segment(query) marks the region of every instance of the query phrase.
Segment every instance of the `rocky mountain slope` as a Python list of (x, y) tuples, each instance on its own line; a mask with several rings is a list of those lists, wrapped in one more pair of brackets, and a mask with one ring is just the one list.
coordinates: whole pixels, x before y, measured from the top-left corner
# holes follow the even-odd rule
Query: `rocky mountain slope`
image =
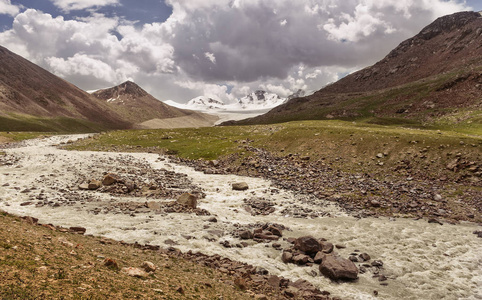
[(461, 12), (439, 18), (423, 29), (415, 36), (403, 42), (380, 61), (374, 65), (353, 73), (307, 97), (295, 98), (262, 116), (242, 122), (244, 124), (269, 123), (306, 119), (363, 119), (375, 122), (409, 124), (478, 122), (482, 121), (482, 15), (476, 12)]
[(5, 48), (0, 46), (0, 130), (14, 130), (18, 129), (41, 130), (80, 131), (93, 131), (102, 129), (129, 128), (130, 124), (115, 112), (110, 109), (109, 105), (96, 99), (87, 93)]
[[(100, 90), (91, 95), (62, 79), (6, 49), (0, 46), (0, 131), (26, 131), (89, 132), (113, 129), (148, 128), (173, 128), (185, 126), (212, 126), (219, 118), (188, 110), (184, 110), (167, 105), (153, 97), (133, 82), (128, 81), (116, 87)], [(148, 124), (140, 124), (148, 121)], [(177, 118), (182, 118), (180, 122)]]
[(106, 103), (118, 114), (124, 119), (134, 124), (139, 123), (153, 119), (161, 119), (187, 116), (195, 113), (194, 112), (185, 110), (170, 106), (158, 100), (144, 90), (132, 81), (127, 81), (115, 87), (95, 91), (92, 95)]

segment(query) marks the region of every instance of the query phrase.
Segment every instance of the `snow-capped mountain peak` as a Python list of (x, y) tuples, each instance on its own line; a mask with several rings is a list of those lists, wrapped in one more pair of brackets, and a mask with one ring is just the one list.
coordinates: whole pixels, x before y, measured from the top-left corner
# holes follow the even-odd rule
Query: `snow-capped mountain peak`
[(284, 98), (282, 98), (275, 94), (260, 90), (258, 90), (242, 98), (238, 99), (239, 106), (244, 109), (258, 109), (271, 108), (279, 105), (285, 102), (287, 100)]
[(205, 96), (201, 96), (193, 99), (189, 101), (186, 105), (194, 109), (194, 108), (207, 109), (223, 109), (225, 105), (222, 101), (214, 99)]

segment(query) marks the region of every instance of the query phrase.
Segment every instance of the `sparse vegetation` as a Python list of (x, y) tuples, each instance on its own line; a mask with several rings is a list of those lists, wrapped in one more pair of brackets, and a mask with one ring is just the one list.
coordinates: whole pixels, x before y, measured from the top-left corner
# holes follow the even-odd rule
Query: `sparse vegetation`
[[(1, 213), (0, 218), (0, 230), (2, 234), (2, 242), (0, 246), (0, 299), (7, 299), (208, 299), (252, 299), (252, 295), (238, 290), (233, 283), (234, 278), (220, 272), (183, 259), (171, 257), (154, 251), (143, 250), (114, 241), (88, 236), (65, 233), (42, 226), (35, 226), (22, 219)], [(144, 261), (149, 261), (157, 265), (157, 270), (145, 279), (136, 278), (128, 276), (117, 269), (104, 266), (103, 262), (106, 257), (117, 261), (120, 267), (140, 267)], [(182, 286), (183, 294), (176, 290)], [(275, 293), (272, 298), (278, 298)]]
[[(250, 156), (247, 145), (265, 149), (282, 157), (290, 153), (309, 156), (314, 160), (321, 159), (335, 164), (342, 171), (384, 174), (398, 165), (401, 160), (410, 159), (418, 162), (414, 166), (418, 171), (436, 177), (445, 172), (447, 162), (460, 151), (467, 161), (480, 161), (480, 147), (482, 147), (482, 134), (468, 134), (464, 132), (420, 129), (333, 120), (323, 121), (306, 121), (269, 125), (221, 127), (193, 129), (163, 130), (119, 131), (105, 133), (90, 139), (86, 139), (68, 147), (68, 149), (114, 151), (151, 151), (176, 155), (183, 158), (208, 160), (221, 159), (236, 153), (246, 157)], [(383, 159), (377, 159), (377, 153), (388, 153)], [(383, 161), (383, 165), (375, 164), (378, 160)]]
[(103, 130), (107, 130), (108, 128), (102, 125), (94, 123), (89, 121), (78, 119), (62, 117), (51, 118), (41, 117), (36, 117), (24, 115), (12, 114), (7, 117), (5, 116), (0, 116), (0, 130), (3, 131), (28, 132), (66, 132), (64, 133), (73, 132), (78, 133), (95, 132), (99, 132)]

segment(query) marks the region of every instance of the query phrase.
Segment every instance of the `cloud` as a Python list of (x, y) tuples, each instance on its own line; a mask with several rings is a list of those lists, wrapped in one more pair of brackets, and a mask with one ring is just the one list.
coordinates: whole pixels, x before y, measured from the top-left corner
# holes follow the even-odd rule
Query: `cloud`
[(4, 14), (8, 15), (13, 16), (17, 15), (20, 11), (21, 6), (12, 4), (10, 0), (0, 0), (0, 15)]
[[(87, 17), (69, 20), (36, 10), (30, 9), (16, 15), (11, 29), (0, 33), (1, 44), (83, 88), (89, 90), (117, 84), (127, 78), (132, 79), (160, 99), (185, 102), (199, 95), (205, 95), (228, 102), (258, 89), (264, 89), (286, 96), (300, 89), (314, 91), (346, 74), (378, 61), (401, 42), (417, 33), (437, 17), (465, 9), (465, 4), (460, 0), (422, 0), (418, 1), (382, 0), (298, 0), (280, 0), (268, 3), (261, 0), (165, 0), (172, 8), (172, 14), (166, 21), (145, 24), (126, 19), (122, 16), (110, 17), (94, 12)], [(52, 0), (57, 6), (65, 11), (105, 5), (120, 5), (118, 0), (88, 1)], [(0, 0), (0, 4), (11, 3)]]
[(99, 7), (119, 4), (119, 0), (51, 0), (53, 4), (62, 10), (62, 11), (67, 12), (75, 10), (83, 10), (89, 8), (95, 7)]

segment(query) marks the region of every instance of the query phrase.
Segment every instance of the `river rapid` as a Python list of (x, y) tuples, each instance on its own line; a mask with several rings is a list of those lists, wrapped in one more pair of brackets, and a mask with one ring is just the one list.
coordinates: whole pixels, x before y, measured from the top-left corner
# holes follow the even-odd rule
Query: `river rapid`
[[(60, 226), (81, 226), (87, 229), (86, 234), (108, 237), (113, 239), (167, 247), (165, 240), (171, 240), (180, 251), (202, 252), (209, 255), (217, 254), (228, 258), (264, 268), (274, 275), (284, 276), (293, 280), (305, 279), (321, 289), (345, 299), (482, 299), (482, 240), (472, 233), (482, 228), (472, 223), (462, 223), (457, 225), (430, 223), (426, 221), (400, 218), (369, 218), (357, 219), (347, 214), (334, 203), (321, 200), (315, 200), (276, 188), (268, 180), (230, 175), (215, 175), (198, 172), (189, 167), (175, 164), (156, 154), (87, 152), (61, 150), (56, 147), (60, 142), (86, 137), (82, 135), (50, 137), (46, 139), (25, 141), (15, 148), (5, 149), (10, 163), (6, 165), (0, 164), (0, 209), (13, 214), (38, 218), (40, 223), (50, 223)], [(147, 198), (121, 197), (95, 191), (81, 191), (76, 188), (80, 177), (88, 178), (93, 171), (110, 172), (112, 166), (120, 163), (127, 169), (142, 165), (155, 169), (163, 169), (185, 174), (191, 182), (207, 195), (197, 205), (217, 218), (217, 223), (208, 222), (209, 216), (181, 213), (160, 214), (148, 211), (132, 214), (123, 214), (116, 210), (101, 210), (108, 206), (112, 207), (117, 202), (146, 202)], [(281, 256), (282, 252), (265, 243), (250, 242), (246, 248), (227, 248), (219, 243), (228, 240), (233, 246), (241, 241), (231, 234), (243, 226), (257, 223), (278, 223), (290, 229), (283, 232), (283, 238), (311, 235), (346, 247), (335, 251), (345, 259), (356, 250), (368, 253), (372, 259), (384, 261), (382, 273), (389, 279), (381, 284), (371, 271), (359, 275), (359, 279), (354, 282), (333, 282), (319, 274), (317, 266), (305, 267), (282, 263)], [(263, 198), (275, 203), (273, 214), (253, 216), (244, 209), (244, 199)], [(24, 205), (39, 193), (42, 199), (57, 200), (68, 205), (49, 206)], [(88, 201), (62, 201), (71, 190), (92, 200)], [(236, 182), (246, 182), (249, 186), (248, 191), (233, 191), (231, 185)], [(295, 217), (298, 210), (311, 209), (310, 218)], [(279, 240), (282, 247), (289, 247), (288, 242)], [(93, 208), (100, 208), (101, 213), (93, 214)]]

